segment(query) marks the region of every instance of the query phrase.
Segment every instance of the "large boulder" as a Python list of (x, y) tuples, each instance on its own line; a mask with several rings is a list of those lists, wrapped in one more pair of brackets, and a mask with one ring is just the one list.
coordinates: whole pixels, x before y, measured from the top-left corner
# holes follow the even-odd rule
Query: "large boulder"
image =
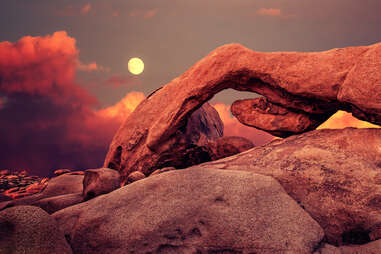
[(265, 98), (233, 103), (232, 110), (242, 123), (267, 131), (275, 135), (283, 137), (312, 130), (322, 123), (338, 110), (352, 112), (355, 117), (377, 124), (381, 124), (381, 105), (379, 101), (381, 94), (381, 43), (369, 46), (344, 48), (320, 52), (299, 53), (295, 52), (281, 52), (269, 53), (255, 52), (237, 44), (229, 44), (216, 49), (180, 76), (176, 78), (144, 100), (124, 122), (112, 140), (104, 163), (104, 167), (111, 167), (121, 171), (123, 180), (133, 171), (140, 171), (148, 175), (155, 169), (174, 165), (162, 165), (163, 154), (167, 157), (177, 153), (176, 144), (180, 143), (178, 133), (185, 130), (188, 118), (207, 101), (220, 91), (228, 88), (262, 94)]
[(319, 244), (323, 237), (323, 232), (319, 225), (292, 199), (284, 191), (277, 181), (270, 177), (247, 172), (192, 168), (167, 172), (138, 181), (107, 194), (95, 198), (86, 202), (59, 211), (51, 215), (55, 218), (69, 240), (74, 253), (180, 253), (311, 253)]
[(215, 168), (231, 170), (241, 170), (271, 176), (277, 179), (289, 195), (295, 199), (323, 228), (329, 243), (336, 245), (347, 244), (362, 244), (372, 240), (381, 239), (381, 129), (363, 129), (348, 128), (341, 130), (317, 130), (297, 136), (290, 137), (282, 140), (276, 140), (265, 146), (257, 147), (245, 152), (220, 160), (199, 165), (203, 168)]
[(0, 210), (10, 207), (20, 205), (32, 205), (39, 200), (52, 197), (61, 195), (78, 193), (82, 193), (83, 189), (83, 181), (84, 175), (74, 175), (64, 174), (59, 176), (52, 178), (47, 182), (47, 185), (42, 192), (22, 198), (10, 201), (0, 202)]
[(100, 168), (96, 169), (89, 169), (85, 170), (85, 173), (83, 181), (83, 194), (84, 200), (88, 200), (94, 197), (111, 192), (120, 187), (120, 174), (115, 170), (107, 168)]
[(71, 248), (67, 242), (62, 231), (59, 230), (57, 223), (54, 218), (38, 207), (28, 206), (16, 206), (0, 212), (0, 254), (20, 254), (24, 253), (33, 254), (72, 254)]
[[(173, 127), (176, 129), (170, 142), (163, 143), (154, 153), (144, 154), (136, 154), (132, 152), (136, 147), (141, 145), (145, 134), (141, 133), (141, 128), (152, 125), (152, 114), (166, 114), (170, 113), (164, 107), (157, 113), (157, 107), (152, 104), (153, 108), (146, 107), (139, 116), (135, 116), (134, 120), (129, 125), (128, 130), (124, 130), (119, 130), (120, 134), (116, 135), (113, 142), (116, 146), (108, 153), (104, 167), (115, 169), (120, 171), (123, 185), (128, 182), (127, 178), (133, 171), (139, 171), (143, 173), (147, 176), (156, 169), (168, 167), (185, 168), (211, 160), (208, 142), (214, 141), (223, 136), (223, 124), (217, 111), (210, 104), (206, 103), (190, 115), (189, 119), (183, 119), (181, 128)], [(131, 156), (131, 159), (143, 162), (144, 166), (141, 168), (132, 167), (125, 164), (126, 156)], [(162, 90), (159, 90), (147, 98), (149, 100)], [(130, 134), (134, 135), (131, 140), (125, 138)], [(132, 134), (130, 130), (137, 129), (137, 132)], [(127, 131), (128, 135), (123, 133)]]

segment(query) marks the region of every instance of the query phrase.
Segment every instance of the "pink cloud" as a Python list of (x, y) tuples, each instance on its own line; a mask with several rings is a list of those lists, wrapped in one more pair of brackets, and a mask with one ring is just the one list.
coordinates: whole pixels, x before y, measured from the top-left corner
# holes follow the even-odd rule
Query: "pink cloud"
[(79, 61), (77, 63), (77, 69), (81, 71), (85, 71), (89, 72), (94, 71), (109, 71), (109, 69), (99, 65), (95, 62), (92, 62), (88, 64), (85, 64)]
[(277, 17), (282, 16), (281, 10), (277, 8), (261, 8), (257, 11), (257, 15), (258, 14), (262, 16), (270, 16)]
[(15, 43), (7, 42), (0, 42), (0, 76), (2, 77), (0, 85), (0, 91), (8, 95), (19, 93), (44, 96), (50, 97), (58, 102), (62, 102), (66, 98), (62, 95), (70, 94), (83, 100), (94, 101), (94, 98), (73, 82), (75, 76), (76, 66), (78, 59), (78, 51), (75, 45), (75, 39), (68, 36), (64, 30), (44, 37), (37, 37), (25, 36)]
[(83, 16), (84, 15), (88, 14), (91, 9), (91, 5), (90, 3), (86, 3), (81, 9), (80, 12)]
[(157, 15), (158, 11), (157, 9), (151, 9), (149, 10), (132, 10), (129, 14), (130, 17), (141, 17), (147, 19), (153, 18), (153, 17)]
[(58, 10), (55, 11), (56, 15), (61, 16), (69, 17), (71, 16), (75, 16), (77, 13), (77, 9), (70, 5), (70, 6), (67, 7), (62, 9)]

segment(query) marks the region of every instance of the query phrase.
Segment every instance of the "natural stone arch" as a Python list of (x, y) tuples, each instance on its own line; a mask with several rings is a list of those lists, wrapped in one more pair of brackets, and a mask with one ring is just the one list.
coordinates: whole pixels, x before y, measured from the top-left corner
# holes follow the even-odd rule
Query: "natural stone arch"
[(220, 91), (230, 88), (240, 91), (251, 91), (266, 97), (251, 100), (237, 101), (232, 104), (232, 113), (243, 123), (269, 132), (274, 135), (284, 137), (314, 129), (326, 120), (339, 109), (352, 112), (355, 117), (375, 123), (381, 124), (381, 44), (365, 47), (356, 47), (309, 53), (285, 52), (267, 53), (255, 52), (237, 44), (229, 44), (216, 49), (180, 76), (158, 90), (141, 103), (122, 125), (116, 134), (110, 146), (104, 165), (106, 167), (115, 160), (115, 155), (118, 155), (118, 169), (124, 179), (128, 173), (139, 170), (147, 175), (151, 173), (162, 152), (170, 150), (178, 141), (175, 132), (184, 125), (191, 114)]

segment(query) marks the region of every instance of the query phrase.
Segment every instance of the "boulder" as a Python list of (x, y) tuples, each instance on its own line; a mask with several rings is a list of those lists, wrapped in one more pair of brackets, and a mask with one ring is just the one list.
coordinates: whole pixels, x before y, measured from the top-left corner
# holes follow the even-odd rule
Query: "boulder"
[(208, 145), (211, 150), (211, 158), (212, 160), (216, 160), (234, 155), (235, 154), (243, 152), (248, 150), (254, 147), (254, 144), (249, 140), (243, 137), (233, 136), (228, 136), (220, 138), (217, 141), (211, 142)]
[(288, 194), (296, 200), (320, 225), (324, 229), (328, 243), (335, 245), (350, 244), (364, 244), (372, 240), (381, 239), (381, 129), (363, 129), (348, 128), (340, 130), (317, 130), (297, 136), (290, 137), (282, 140), (276, 140), (266, 145), (220, 160), (199, 165), (202, 168), (214, 168), (245, 171), (271, 176), (277, 179)]
[(19, 254), (24, 253), (37, 254), (72, 254), (72, 251), (63, 234), (59, 229), (57, 223), (54, 218), (38, 207), (28, 206), (16, 206), (0, 212), (0, 254)]
[(84, 200), (82, 193), (76, 193), (72, 194), (67, 194), (45, 198), (38, 200), (30, 205), (39, 207), (48, 213), (51, 214), (57, 211), (76, 204), (83, 202)]
[[(127, 178), (130, 173), (137, 171), (141, 172), (147, 176), (157, 169), (168, 167), (183, 168), (209, 161), (211, 160), (210, 151), (207, 145), (209, 141), (213, 141), (219, 138), (223, 135), (223, 124), (216, 110), (206, 102), (203, 106), (196, 110), (190, 115), (189, 119), (184, 119), (181, 128), (177, 128), (170, 142), (163, 143), (157, 151), (146, 154), (142, 157), (138, 154), (133, 155), (128, 152), (131, 151), (142, 142), (141, 138), (144, 136), (140, 130), (133, 134), (128, 129), (128, 133), (134, 135), (133, 140), (126, 141), (124, 133), (114, 137), (116, 147), (113, 146), (112, 151), (107, 156), (107, 161), (104, 166), (120, 171), (123, 185), (127, 182)], [(168, 114), (164, 107), (158, 113), (155, 105), (154, 108), (146, 108), (145, 111), (130, 124), (131, 128), (142, 126), (152, 125), (152, 113)], [(131, 167), (125, 164), (126, 156), (133, 156), (136, 160), (145, 161), (139, 171), (136, 167)], [(147, 99), (156, 95), (157, 91)], [(133, 127), (136, 123), (138, 126)]]
[(219, 92), (225, 89), (232, 88), (236, 90), (257, 93), (265, 97), (242, 102), (233, 103), (233, 112), (242, 123), (264, 130), (281, 137), (307, 132), (314, 129), (339, 110), (351, 112), (357, 118), (381, 125), (381, 105), (379, 101), (381, 94), (381, 43), (369, 46), (351, 47), (320, 52), (301, 53), (297, 52), (277, 52), (265, 53), (252, 51), (238, 44), (225, 45), (213, 51), (180, 76), (174, 79), (143, 101), (123, 123), (111, 143), (103, 166), (119, 170), (124, 181), (130, 172), (141, 171), (147, 176), (156, 169), (172, 165), (160, 163), (163, 157), (169, 157), (178, 151), (176, 144), (181, 143), (178, 133), (185, 130), (189, 117), (206, 102)]
[(108, 194), (97, 197), (89, 201), (59, 211), (51, 215), (55, 218), (69, 240), (75, 254), (86, 253), (204, 253), (312, 253), (323, 237), (323, 232), (319, 225), (291, 198), (287, 195), (277, 181), (270, 177), (246, 172), (193, 168), (172, 171), (146, 178), (123, 187)]
[(120, 187), (120, 176), (118, 171), (112, 169), (106, 168), (100, 168), (98, 169), (89, 169), (85, 170), (85, 173), (83, 181), (83, 194), (84, 200), (88, 200), (94, 197), (111, 192)]
[(84, 175), (71, 175), (65, 174), (52, 178), (46, 182), (46, 186), (42, 192), (17, 199), (11, 201), (1, 202), (0, 205), (0, 210), (10, 207), (14, 206), (23, 205), (31, 205), (39, 200), (46, 198), (67, 194), (82, 193), (83, 189), (83, 181)]
[(128, 175), (127, 182), (127, 183), (131, 183), (145, 178), (146, 177), (143, 173), (139, 171), (135, 171)]

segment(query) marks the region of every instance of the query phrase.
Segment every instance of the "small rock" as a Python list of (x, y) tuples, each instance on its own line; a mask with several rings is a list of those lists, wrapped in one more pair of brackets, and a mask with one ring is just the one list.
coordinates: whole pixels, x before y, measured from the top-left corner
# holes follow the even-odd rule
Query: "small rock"
[(118, 171), (112, 169), (106, 168), (101, 168), (97, 169), (91, 169), (85, 170), (85, 173), (83, 181), (83, 194), (84, 200), (88, 200), (97, 196), (111, 192), (116, 189), (120, 188), (120, 176)]
[(10, 171), (8, 170), (0, 170), (0, 175), (9, 175), (10, 173)]
[(54, 173), (57, 177), (58, 176), (66, 173), (70, 173), (72, 171), (68, 169), (57, 169), (59, 170), (55, 170)]
[(143, 179), (146, 177), (143, 173), (139, 171), (135, 171), (128, 175), (127, 182), (127, 184)]
[(67, 173), (65, 174), (72, 175), (84, 175), (85, 174), (84, 171), (72, 171), (74, 172)]
[(28, 175), (28, 172), (26, 170), (22, 170), (22, 171), (18, 173), (18, 176), (20, 176), (24, 177)]

